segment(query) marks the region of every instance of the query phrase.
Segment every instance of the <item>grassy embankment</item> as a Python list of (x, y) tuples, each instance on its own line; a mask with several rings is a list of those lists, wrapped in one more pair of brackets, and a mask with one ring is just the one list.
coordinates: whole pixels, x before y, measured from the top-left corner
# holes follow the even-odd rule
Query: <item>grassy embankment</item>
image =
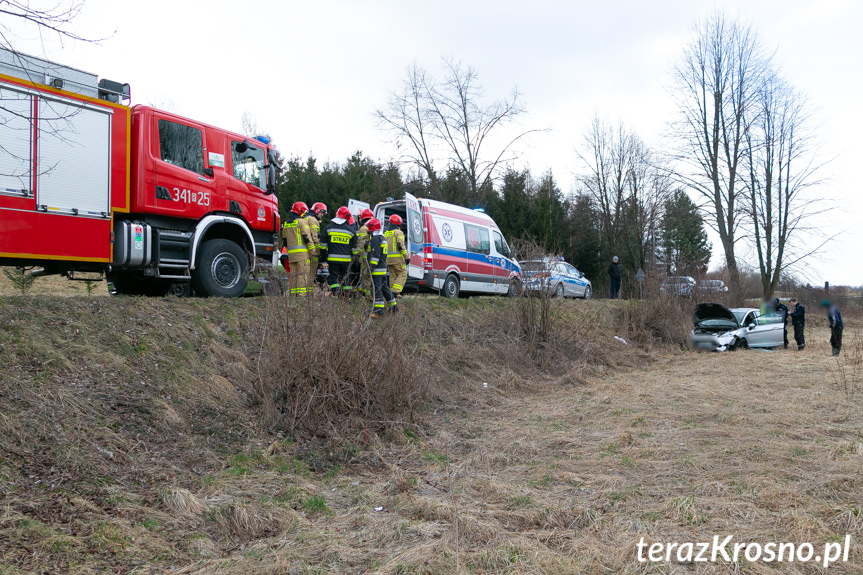
[[(1, 574), (126, 572), (151, 573), (600, 573), (641, 570), (633, 551), (640, 536), (659, 541), (707, 540), (719, 532), (759, 541), (833, 542), (846, 533), (863, 538), (863, 427), (858, 392), (849, 365), (844, 386), (824, 341), (826, 329), (811, 321), (808, 351), (697, 355), (655, 342), (639, 327), (639, 310), (623, 302), (560, 302), (554, 311), (567, 321), (553, 341), (526, 348), (511, 325), (519, 313), (518, 301), (484, 298), (453, 302), (429, 299), (405, 302), (401, 323), (420, 333), (407, 358), (428, 385), (423, 402), (410, 414), (393, 406), (392, 421), (314, 421), (308, 426), (271, 409), (288, 404), (280, 397), (267, 407), (267, 393), (279, 394), (270, 344), (304, 327), (283, 321), (281, 299), (215, 300), (7, 296), (0, 299), (0, 564)], [(320, 317), (350, 331), (366, 326), (359, 309), (296, 310), (296, 317)], [(361, 338), (381, 341), (391, 324), (370, 324)], [(309, 371), (309, 380), (323, 386), (335, 377), (322, 367)], [(781, 570), (806, 572), (809, 568), (787, 564)], [(859, 564), (861, 553), (855, 542), (851, 558)], [(754, 572), (769, 572), (765, 566), (743, 567)]]

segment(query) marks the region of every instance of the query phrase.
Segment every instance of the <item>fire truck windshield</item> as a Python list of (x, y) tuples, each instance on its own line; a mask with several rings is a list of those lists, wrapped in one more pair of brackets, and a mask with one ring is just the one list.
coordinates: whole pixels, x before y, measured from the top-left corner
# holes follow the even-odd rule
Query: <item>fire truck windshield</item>
[(255, 147), (244, 142), (232, 141), (232, 156), (233, 176), (238, 179), (264, 190), (266, 190), (265, 150)]

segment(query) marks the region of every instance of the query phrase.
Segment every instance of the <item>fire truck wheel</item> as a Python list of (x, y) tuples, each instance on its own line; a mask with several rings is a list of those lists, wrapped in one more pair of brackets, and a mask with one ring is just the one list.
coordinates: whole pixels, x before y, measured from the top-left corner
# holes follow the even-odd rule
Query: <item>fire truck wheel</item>
[(460, 286), (458, 278), (455, 274), (451, 274), (447, 276), (447, 277), (443, 286), (443, 295), (447, 298), (456, 298), (459, 296)]
[(192, 278), (193, 286), (197, 294), (206, 297), (236, 297), (242, 295), (246, 288), (248, 280), (248, 261), (243, 248), (230, 240), (222, 239), (212, 239), (204, 242), (199, 253), (198, 263)]

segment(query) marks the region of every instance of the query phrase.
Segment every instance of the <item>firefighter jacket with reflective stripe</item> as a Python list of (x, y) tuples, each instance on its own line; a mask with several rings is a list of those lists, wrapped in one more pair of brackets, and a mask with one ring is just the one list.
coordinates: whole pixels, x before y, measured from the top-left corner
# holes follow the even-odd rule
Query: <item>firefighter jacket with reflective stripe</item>
[(392, 264), (403, 263), (408, 257), (405, 244), (405, 235), (399, 228), (393, 224), (388, 224), (388, 228), (384, 234), (387, 240), (387, 258), (388, 264)]
[(314, 247), (319, 250), (321, 246), (320, 245), (319, 235), (320, 233), (320, 222), (316, 217), (312, 215), (308, 215), (306, 218), (314, 244)]
[(370, 248), (370, 244), (369, 240), (370, 236), (366, 225), (362, 225), (359, 229), (357, 233), (357, 248), (359, 253), (364, 255), (369, 253)]
[(289, 260), (292, 262), (305, 260), (309, 258), (309, 246), (314, 250), (314, 242), (306, 219), (299, 216), (296, 214), (290, 213), (283, 227), (283, 234), (284, 244), (287, 249)]
[(322, 259), (325, 253), (327, 261), (334, 262), (350, 262), (352, 258), (357, 252), (357, 235), (352, 226), (342, 219), (340, 223), (334, 219), (325, 229), (321, 239)]
[(373, 233), (369, 242), (370, 249), (368, 259), (372, 269), (372, 275), (387, 275), (387, 242), (382, 232), (378, 231)]

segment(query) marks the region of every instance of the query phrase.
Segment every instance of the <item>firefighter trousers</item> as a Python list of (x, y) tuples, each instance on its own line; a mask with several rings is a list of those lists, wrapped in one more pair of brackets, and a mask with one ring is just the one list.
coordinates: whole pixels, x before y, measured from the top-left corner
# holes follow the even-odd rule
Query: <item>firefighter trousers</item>
[(313, 290), (316, 282), (319, 262), (319, 258), (316, 256), (310, 256), (310, 274), (309, 285)]
[(407, 269), (404, 261), (403, 261), (387, 265), (388, 269), (389, 286), (394, 296), (398, 296), (403, 291), (407, 276)]
[(373, 274), (372, 279), (374, 287), (374, 307), (376, 312), (383, 311), (386, 307), (395, 308), (397, 304), (396, 300), (389, 287), (387, 276), (384, 272), (384, 274)]
[(290, 276), (290, 295), (303, 296), (312, 294), (312, 282), (310, 272), (310, 260), (307, 258), (302, 260), (290, 262), (291, 271)]
[(328, 261), (329, 271), (329, 287), (334, 297), (343, 295), (348, 286), (348, 271), (350, 267), (350, 262), (334, 261)]

